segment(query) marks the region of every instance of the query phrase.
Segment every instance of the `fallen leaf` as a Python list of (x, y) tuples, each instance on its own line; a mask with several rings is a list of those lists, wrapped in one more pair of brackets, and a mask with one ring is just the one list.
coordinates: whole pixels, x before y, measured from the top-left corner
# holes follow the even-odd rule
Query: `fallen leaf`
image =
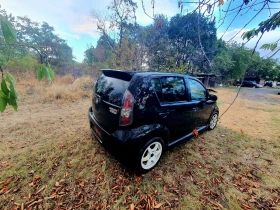
[(255, 188), (259, 188), (260, 186), (261, 185), (257, 182), (251, 182), (252, 184)]
[(251, 173), (247, 173), (247, 177), (253, 178), (253, 175)]
[(249, 202), (254, 203), (257, 201), (253, 198), (249, 200)]
[(10, 189), (9, 187), (5, 187), (0, 190), (0, 195), (4, 194), (6, 192)]
[(154, 208), (158, 209), (159, 208), (166, 203), (164, 202), (157, 204)]
[(37, 194), (44, 190), (46, 187), (45, 185), (44, 187), (43, 187), (36, 192), (35, 194)]
[(4, 186), (9, 184), (11, 182), (12, 178), (11, 177), (6, 180), (2, 182), (0, 182), (0, 184), (3, 184)]
[(192, 132), (192, 134), (196, 136), (196, 138), (199, 134), (197, 128), (195, 128)]
[(251, 195), (253, 192), (251, 188), (249, 188), (248, 191), (249, 194)]
[(67, 168), (71, 169), (72, 167), (71, 163), (69, 162), (67, 162), (66, 165)]
[(135, 206), (134, 208), (134, 204), (130, 204), (130, 210), (134, 210)]
[(33, 178), (33, 181), (36, 181), (41, 179), (41, 177), (37, 175), (36, 174)]

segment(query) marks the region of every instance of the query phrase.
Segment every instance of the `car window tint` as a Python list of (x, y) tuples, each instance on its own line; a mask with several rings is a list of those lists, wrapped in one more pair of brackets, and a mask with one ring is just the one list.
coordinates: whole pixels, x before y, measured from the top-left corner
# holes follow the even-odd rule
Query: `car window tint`
[(197, 81), (191, 79), (187, 80), (189, 81), (190, 90), (191, 94), (191, 100), (201, 100), (206, 99), (206, 89)]
[(163, 77), (162, 79), (161, 77), (162, 92), (163, 96), (163, 100), (166, 102), (184, 101), (186, 99), (185, 90), (185, 84), (183, 78), (177, 77)]
[(163, 100), (162, 90), (160, 80), (157, 78), (153, 78), (151, 81), (153, 87), (160, 101), (162, 102)]

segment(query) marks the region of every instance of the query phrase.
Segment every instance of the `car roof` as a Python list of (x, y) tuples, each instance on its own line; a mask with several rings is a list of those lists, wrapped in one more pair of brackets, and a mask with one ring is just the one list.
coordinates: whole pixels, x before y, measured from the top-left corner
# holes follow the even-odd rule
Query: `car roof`
[(196, 79), (196, 78), (186, 74), (182, 74), (166, 72), (160, 72), (144, 71), (130, 71), (124, 70), (108, 69), (103, 69), (99, 71), (101, 71), (105, 73), (111, 73), (109, 72), (115, 73), (119, 72), (123, 74), (127, 74), (131, 76), (132, 78), (134, 75), (141, 76), (172, 76), (182, 76), (190, 78), (192, 78)]

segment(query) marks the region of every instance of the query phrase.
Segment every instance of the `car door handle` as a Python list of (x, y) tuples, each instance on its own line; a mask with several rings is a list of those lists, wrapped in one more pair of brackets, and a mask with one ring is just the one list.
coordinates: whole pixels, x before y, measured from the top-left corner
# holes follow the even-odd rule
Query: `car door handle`
[(165, 118), (171, 113), (167, 112), (165, 113), (159, 113), (159, 115), (161, 118)]

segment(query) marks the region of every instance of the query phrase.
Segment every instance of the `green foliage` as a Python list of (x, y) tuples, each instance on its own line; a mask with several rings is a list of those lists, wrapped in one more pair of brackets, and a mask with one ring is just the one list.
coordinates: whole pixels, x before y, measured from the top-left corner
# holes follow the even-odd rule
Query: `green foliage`
[(6, 44), (12, 44), (16, 42), (16, 32), (12, 25), (8, 20), (4, 19), (4, 17), (0, 18), (1, 25), (1, 28)]
[[(72, 48), (67, 45), (66, 41), (58, 37), (55, 33), (54, 28), (47, 23), (38, 23), (31, 20), (27, 17), (13, 17), (12, 14), (8, 15), (6, 11), (2, 9), (0, 9), (1, 24), (2, 34), (0, 32), (0, 41), (1, 43), (5, 42), (7, 45), (6, 50), (0, 49), (0, 58), (5, 57), (6, 62), (14, 58), (19, 58), (27, 55), (31, 53), (35, 53), (38, 57), (39, 62), (47, 65), (50, 64), (55, 67), (61, 67), (69, 63), (73, 62)], [(17, 30), (15, 33), (14, 26)], [(15, 42), (17, 38), (17, 43)]]
[(278, 43), (273, 43), (269, 44), (264, 44), (259, 48), (273, 51), (277, 48), (278, 44)]
[[(197, 13), (189, 14), (184, 16), (178, 15), (172, 17), (169, 24), (169, 28), (168, 33), (170, 41), (172, 48), (177, 50), (177, 62), (184, 63), (188, 63), (190, 62), (194, 65), (199, 67), (201, 71), (208, 71), (209, 67), (209, 64), (201, 49), (200, 42), (198, 37), (200, 36), (202, 46), (208, 57), (211, 61), (215, 53), (217, 39), (216, 34), (216, 29), (214, 23), (204, 16)], [(199, 29), (198, 26), (198, 18), (199, 20)]]
[(225, 49), (224, 49), (214, 57), (213, 62), (213, 68), (215, 72), (223, 75), (227, 79), (240, 79), (246, 71), (246, 77), (256, 78), (264, 78), (275, 81), (276, 80), (280, 80), (280, 67), (276, 60), (270, 59), (265, 59), (260, 57), (259, 53), (255, 53), (252, 57), (252, 50), (246, 48), (235, 43), (230, 43), (232, 44), (227, 45)]
[(37, 78), (40, 82), (44, 76), (45, 77), (47, 78), (47, 80), (51, 81), (54, 77), (54, 73), (52, 69), (50, 67), (43, 64), (40, 64), (38, 68), (37, 69)]
[[(18, 94), (15, 88), (15, 81), (11, 74), (7, 73), (6, 72), (6, 77), (3, 76), (4, 74), (1, 65), (2, 65), (6, 62), (9, 61), (9, 55), (5, 57), (0, 57), (1, 64), (0, 67), (2, 72), (2, 76), (0, 93), (0, 112), (4, 112), (6, 108), (7, 104), (13, 106), (14, 110), (16, 110), (17, 112), (18, 106), (17, 100), (18, 98)], [(0, 18), (1, 24), (1, 31), (3, 35), (7, 50), (10, 54), (10, 45), (15, 43), (17, 38), (17, 36), (12, 24), (6, 19), (1, 14)], [(44, 77), (51, 81), (54, 77), (54, 73), (52, 69), (44, 64), (39, 65), (39, 66), (37, 70), (38, 75), (38, 79), (39, 81)], [(52, 31), (52, 29), (48, 28), (48, 25), (44, 23), (43, 26), (45, 27), (46, 31), (44, 31), (44, 35), (47, 35), (48, 30)], [(43, 55), (34, 47), (31, 48), (34, 49), (38, 51), (40, 55), (41, 59)], [(62, 46), (66, 47), (67, 48), (66, 44), (62, 41)], [(5, 51), (1, 51), (4, 52), (5, 54)]]
[[(260, 33), (263, 34), (263, 33), (275, 30), (275, 29), (280, 27), (280, 12), (278, 12), (276, 13), (266, 20), (261, 22), (259, 25), (260, 26), (256, 29), (253, 29), (243, 33), (242, 36), (243, 39), (248, 39), (248, 40), (256, 36)], [(260, 49), (264, 49), (274, 51), (278, 46), (278, 44), (279, 40), (274, 43), (263, 44)]]
[(186, 65), (182, 64), (178, 66), (174, 63), (174, 65), (171, 65), (168, 67), (163, 68), (164, 73), (165, 72), (169, 72), (181, 74), (186, 74), (188, 67), (188, 65)]
[(268, 32), (274, 30), (280, 26), (280, 12), (278, 12), (276, 13), (266, 20), (261, 22), (259, 25), (259, 27), (257, 29), (253, 29), (249, 31), (243, 33), (242, 36), (243, 39), (248, 39), (252, 38), (260, 33)]
[(22, 72), (31, 71), (32, 71), (37, 68), (39, 64), (38, 59), (34, 56), (36, 55), (29, 54), (22, 57), (18, 57), (10, 59), (9, 61), (5, 63), (5, 67), (7, 70), (14, 71), (18, 70)]
[(250, 50), (235, 43), (231, 43), (224, 49), (218, 54), (214, 57), (213, 62), (213, 67), (215, 72), (221, 74), (226, 78), (231, 78), (238, 79), (242, 77), (247, 69), (248, 65), (250, 61), (251, 54), (251, 50)]
[(17, 91), (15, 89), (15, 81), (13, 77), (8, 72), (6, 75), (6, 78), (3, 78), (1, 82), (0, 99), (0, 112), (3, 112), (5, 109), (7, 104), (13, 106), (14, 110), (16, 110), (17, 112), (18, 106), (17, 101), (18, 95)]

